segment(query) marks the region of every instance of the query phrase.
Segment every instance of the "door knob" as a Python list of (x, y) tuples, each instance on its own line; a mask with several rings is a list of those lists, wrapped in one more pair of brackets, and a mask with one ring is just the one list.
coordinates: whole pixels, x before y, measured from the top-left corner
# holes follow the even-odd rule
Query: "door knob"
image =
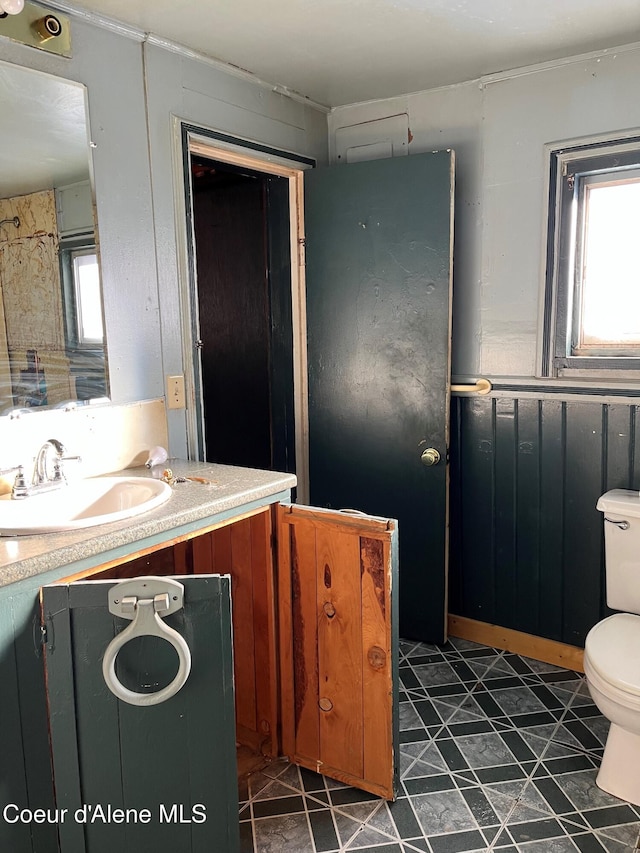
[(438, 450), (434, 448), (427, 448), (422, 452), (421, 456), (421, 460), (424, 465), (428, 467), (433, 466), (439, 463), (441, 456)]

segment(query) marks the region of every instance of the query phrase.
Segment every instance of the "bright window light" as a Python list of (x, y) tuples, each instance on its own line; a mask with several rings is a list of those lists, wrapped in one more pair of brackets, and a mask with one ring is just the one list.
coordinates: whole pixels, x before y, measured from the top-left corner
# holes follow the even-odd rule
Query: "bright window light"
[(640, 346), (640, 240), (638, 229), (640, 218), (640, 179), (590, 184), (585, 187), (584, 224), (581, 278), (582, 286), (580, 333), (578, 347), (601, 346), (619, 347)]
[(79, 342), (85, 344), (103, 343), (104, 337), (99, 267), (96, 252), (73, 252), (73, 273), (76, 295), (77, 322)]

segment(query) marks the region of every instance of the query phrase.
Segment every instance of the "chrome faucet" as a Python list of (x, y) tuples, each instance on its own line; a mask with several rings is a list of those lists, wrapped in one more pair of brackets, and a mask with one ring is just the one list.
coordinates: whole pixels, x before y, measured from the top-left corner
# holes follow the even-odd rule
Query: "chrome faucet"
[[(62, 461), (65, 457), (65, 449), (63, 444), (59, 440), (51, 438), (47, 440), (39, 450), (36, 456), (32, 481), (32, 487), (36, 488), (48, 484), (57, 484), (62, 485), (65, 480), (62, 470)], [(50, 461), (53, 456), (53, 467), (50, 471)]]
[(22, 465), (7, 469), (1, 473), (8, 473), (13, 470), (17, 471), (11, 494), (13, 499), (22, 499), (32, 495), (62, 487), (66, 482), (62, 467), (63, 460), (81, 460), (81, 456), (67, 456), (64, 446), (58, 439), (48, 439), (39, 450), (36, 456), (31, 484), (27, 485)]

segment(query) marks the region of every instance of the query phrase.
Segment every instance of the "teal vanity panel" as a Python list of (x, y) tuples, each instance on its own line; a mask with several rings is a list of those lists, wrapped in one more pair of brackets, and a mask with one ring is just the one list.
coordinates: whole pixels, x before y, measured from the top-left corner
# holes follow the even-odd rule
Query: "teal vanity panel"
[[(39, 611), (36, 594), (32, 591), (19, 594), (0, 596), (0, 683), (2, 687), (0, 695), (0, 809), (11, 803), (21, 808), (52, 808), (54, 804), (49, 743), (47, 729), (44, 677), (39, 633)], [(0, 850), (15, 853), (49, 852), (57, 850), (57, 826), (49, 824), (38, 824), (33, 821), (10, 823), (0, 818)]]
[[(227, 576), (204, 575), (177, 578), (185, 587), (185, 608), (165, 620), (185, 637), (192, 654), (192, 669), (185, 685), (175, 696), (156, 706), (136, 707), (119, 700), (108, 690), (102, 675), (102, 659), (107, 645), (129, 622), (107, 612), (107, 592), (115, 581), (89, 581), (43, 588), (44, 614), (47, 627), (46, 664), (57, 807), (70, 810), (60, 824), (60, 853), (210, 853), (214, 851), (236, 852), (239, 843), (230, 597), (230, 580)], [(149, 637), (126, 644), (118, 656), (118, 670), (134, 680), (126, 686), (139, 691), (149, 680), (162, 686), (172, 680), (176, 667), (176, 655), (167, 642)], [(133, 809), (138, 816), (147, 808), (151, 814), (150, 822), (114, 822), (107, 808)]]

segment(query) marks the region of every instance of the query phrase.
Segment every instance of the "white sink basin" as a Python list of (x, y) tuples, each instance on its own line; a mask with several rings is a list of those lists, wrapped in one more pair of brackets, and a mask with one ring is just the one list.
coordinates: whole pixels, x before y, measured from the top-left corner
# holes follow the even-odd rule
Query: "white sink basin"
[(0, 536), (28, 535), (80, 529), (128, 518), (153, 509), (168, 500), (173, 490), (164, 481), (141, 477), (101, 477), (83, 480), (46, 492), (15, 500), (9, 495), (0, 496)]

